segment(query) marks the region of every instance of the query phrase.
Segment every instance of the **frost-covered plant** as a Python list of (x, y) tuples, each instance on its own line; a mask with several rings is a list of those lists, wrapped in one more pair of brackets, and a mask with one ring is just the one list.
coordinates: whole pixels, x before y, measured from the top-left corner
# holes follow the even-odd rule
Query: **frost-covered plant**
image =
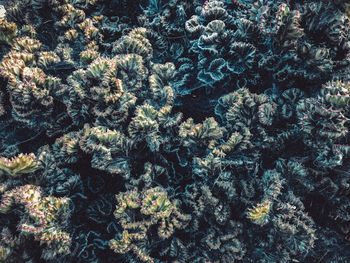
[(84, 263), (141, 262), (346, 262), (349, 257), (350, 224), (348, 164), (349, 156), (349, 12), (349, 1), (215, 0), (202, 1), (170, 0), (133, 1), (119, 0), (37, 0), (27, 1), (5, 0), (0, 21), (0, 262), (80, 262)]
[(154, 234), (151, 234), (153, 227), (161, 240), (169, 239), (177, 229), (183, 229), (191, 218), (189, 215), (182, 214), (173, 200), (173, 202), (169, 200), (166, 192), (159, 187), (148, 189), (140, 193), (135, 190), (117, 195), (117, 206), (114, 215), (121, 225), (123, 229), (120, 239), (114, 239), (109, 242), (111, 248), (114, 252), (124, 254), (130, 252), (134, 253), (142, 262), (156, 262), (147, 253), (148, 248), (141, 248), (138, 246), (149, 243), (152, 247), (152, 241), (148, 239)]

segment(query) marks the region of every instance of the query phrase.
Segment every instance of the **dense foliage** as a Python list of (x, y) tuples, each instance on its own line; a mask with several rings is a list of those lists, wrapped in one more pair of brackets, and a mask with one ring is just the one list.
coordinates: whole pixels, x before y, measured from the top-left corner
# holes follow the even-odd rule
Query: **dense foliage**
[(260, 262), (265, 263), (302, 262), (350, 262), (350, 254), (350, 77), (350, 1), (332, 0), (168, 0), (3, 0), (0, 12), (0, 262), (102, 263), (133, 262), (190, 262), (203, 263)]

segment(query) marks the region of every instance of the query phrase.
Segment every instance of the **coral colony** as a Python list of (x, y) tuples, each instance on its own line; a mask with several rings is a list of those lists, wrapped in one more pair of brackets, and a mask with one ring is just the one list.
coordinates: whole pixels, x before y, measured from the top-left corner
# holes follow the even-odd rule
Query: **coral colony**
[(350, 263), (350, 0), (31, 0), (1, 0), (0, 5), (0, 263), (229, 263), (240, 262), (265, 263)]

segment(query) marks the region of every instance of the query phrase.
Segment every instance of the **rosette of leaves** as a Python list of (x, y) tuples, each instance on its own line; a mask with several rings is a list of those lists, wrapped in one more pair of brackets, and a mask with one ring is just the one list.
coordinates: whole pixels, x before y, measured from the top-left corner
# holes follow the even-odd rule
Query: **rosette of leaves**
[(337, 109), (328, 104), (321, 99), (310, 98), (303, 100), (298, 104), (297, 111), (299, 122), (303, 136), (303, 141), (313, 152), (314, 163), (321, 169), (327, 169), (339, 166), (343, 163), (343, 159), (346, 155), (347, 151), (347, 147), (335, 147), (339, 144), (341, 145), (347, 136), (348, 132), (347, 124), (348, 120), (341, 109)]
[(169, 44), (183, 39), (185, 34), (185, 23), (189, 15), (195, 11), (195, 8), (201, 4), (200, 1), (194, 1), (190, 3), (182, 0), (173, 0), (169, 1), (155, 0), (151, 0), (144, 11), (144, 16), (139, 17), (142, 22), (146, 18), (147, 20), (143, 22), (149, 27), (158, 32), (161, 32), (161, 34), (169, 39)]
[[(191, 239), (184, 238), (182, 242), (188, 247), (190, 252), (188, 257), (182, 260), (195, 260), (197, 259), (211, 261), (220, 258), (224, 262), (228, 262), (234, 260), (242, 260), (246, 254), (246, 245), (242, 238), (244, 231), (243, 225), (233, 217), (234, 209), (234, 200), (237, 200), (237, 195), (235, 187), (236, 181), (230, 182), (230, 179), (226, 180), (227, 185), (220, 184), (225, 181), (224, 171), (222, 174), (218, 174), (216, 178), (205, 184), (198, 182), (187, 186), (182, 197), (185, 207), (191, 211), (192, 219), (189, 225), (185, 230)], [(226, 177), (235, 180), (232, 176), (226, 172)]]
[[(223, 124), (230, 133), (238, 133), (251, 142), (255, 150), (267, 150), (274, 152), (282, 150), (285, 144), (295, 138), (298, 134), (298, 132), (294, 125), (286, 125), (284, 120), (284, 124), (280, 123), (284, 113), (279, 110), (278, 102), (274, 100), (272, 96), (265, 94), (258, 94), (252, 93), (247, 89), (240, 89), (235, 92), (223, 96), (219, 99), (215, 109), (216, 114), (221, 120)], [(285, 125), (284, 129), (280, 129), (273, 128), (278, 124)], [(282, 108), (286, 106), (286, 102), (282, 104)], [(254, 150), (249, 150), (253, 154)]]
[(12, 46), (12, 50), (7, 54), (3, 58), (0, 65), (0, 75), (8, 81), (5, 93), (9, 98), (12, 118), (16, 121), (33, 130), (38, 130), (51, 127), (52, 119), (56, 118), (53, 116), (54, 107), (54, 100), (52, 90), (60, 84), (60, 80), (45, 73), (44, 69), (50, 65), (58, 62), (59, 58), (55, 53), (43, 50), (41, 41), (25, 36), (15, 38)]
[[(317, 34), (322, 33), (322, 35), (327, 42), (326, 42), (331, 48), (337, 47), (341, 50), (346, 51), (349, 49), (349, 29), (347, 25), (349, 19), (346, 14), (337, 8), (332, 1), (309, 1), (304, 7), (303, 18), (305, 25), (305, 29), (311, 34)], [(344, 6), (348, 5), (347, 1), (343, 1)]]
[(86, 127), (82, 133), (79, 145), (82, 150), (87, 153), (92, 154), (92, 158), (91, 163), (92, 167), (114, 174), (119, 174), (126, 178), (130, 178), (130, 161), (129, 152), (131, 149), (132, 145), (129, 138), (128, 138), (122, 133), (118, 131), (114, 130), (110, 130), (105, 127), (91, 127), (93, 128)]
[(205, 3), (199, 10), (198, 14), (191, 17), (186, 23), (186, 29), (192, 39), (190, 53), (194, 54), (197, 58), (197, 77), (202, 86), (208, 88), (212, 88), (225, 81), (233, 80), (237, 80), (238, 75), (242, 78), (241, 85), (245, 85), (248, 81), (245, 77), (244, 73), (250, 70), (255, 66), (256, 56), (256, 48), (253, 44), (241, 41), (234, 36), (237, 29), (234, 23), (234, 14), (229, 13), (223, 1), (211, 0)]
[(219, 142), (223, 138), (224, 132), (224, 128), (220, 127), (214, 118), (207, 118), (201, 123), (196, 124), (192, 118), (190, 118), (180, 124), (178, 132), (178, 139), (181, 147), (176, 148), (176, 153), (178, 160), (180, 166), (187, 167), (189, 163), (190, 163), (198, 157), (202, 157), (206, 155), (206, 149), (213, 149)]
[(169, 63), (164, 64), (154, 64), (148, 80), (149, 88), (149, 93), (144, 97), (145, 99), (144, 103), (137, 106), (134, 114), (127, 128), (127, 132), (132, 142), (138, 145), (142, 145), (146, 144), (148, 149), (152, 152), (156, 152), (159, 151), (160, 147), (171, 140), (174, 133), (173, 131), (180, 122), (182, 117), (182, 113), (176, 113), (173, 111), (174, 97), (174, 93), (170, 83), (175, 71), (173, 64)]
[(68, 233), (63, 230), (67, 222), (69, 214), (68, 204), (68, 198), (58, 198), (51, 196), (44, 196), (41, 188), (33, 185), (24, 185), (5, 192), (1, 197), (0, 208), (0, 213), (9, 216), (13, 216), (17, 215), (20, 219), (17, 223), (18, 232), (11, 232), (7, 223), (2, 226), (1, 247), (6, 250), (6, 255), (5, 259), (11, 262), (16, 260), (20, 261), (24, 259), (23, 254), (31, 255), (35, 259), (35, 252), (31, 251), (31, 239), (33, 236), (36, 247), (41, 253), (41, 258), (45, 260), (50, 260), (55, 258), (64, 257), (70, 253), (70, 245), (71, 239)]
[(257, 2), (252, 9), (252, 18), (259, 19), (261, 24), (260, 27), (269, 51), (262, 58), (259, 63), (268, 67), (271, 71), (276, 81), (282, 85), (289, 87), (295, 83), (300, 83), (303, 81), (304, 86), (311, 87), (316, 84), (319, 85), (334, 77), (334, 71), (345, 70), (349, 67), (346, 59), (348, 52), (348, 42), (349, 36), (347, 27), (345, 26), (347, 18), (331, 1), (310, 1), (303, 5), (293, 5), (284, 3), (280, 1), (275, 2), (271, 1), (266, 5), (261, 2)]
[[(314, 248), (317, 237), (315, 223), (305, 210), (304, 204), (290, 191), (286, 191), (289, 187), (286, 183), (286, 176), (278, 170), (266, 170), (258, 184), (262, 191), (261, 201), (246, 210), (246, 215), (248, 219), (259, 227), (255, 229), (255, 227), (246, 229), (247, 232), (256, 231), (252, 243), (248, 246), (253, 250), (250, 252), (253, 258), (258, 259), (264, 262), (279, 260), (282, 262), (288, 262), (299, 257), (305, 258)], [(274, 236), (273, 240), (269, 238)], [(286, 168), (283, 172), (287, 172)]]
[(115, 44), (114, 45), (112, 52), (115, 54), (135, 54), (139, 55), (146, 61), (150, 60), (152, 58), (153, 54), (153, 50), (152, 45), (150, 41), (147, 37), (149, 35), (150, 31), (145, 28), (136, 28), (131, 31), (126, 35), (117, 40)]
[(102, 24), (103, 16), (95, 12), (91, 14), (88, 10), (90, 8), (99, 10), (99, 7), (97, 1), (86, 1), (85, 5), (82, 5), (82, 3), (71, 1), (60, 3), (60, 1), (53, 1), (53, 9), (56, 14), (57, 12), (58, 21), (55, 22), (54, 29), (59, 36), (57, 45), (55, 48), (56, 53), (64, 58), (65, 66), (72, 69), (82, 64), (87, 65), (100, 56), (99, 52), (103, 45), (103, 36), (101, 31), (100, 33), (100, 27)]
[[(38, 153), (38, 160), (40, 160), (41, 168), (40, 175), (36, 179), (40, 181), (40, 186), (44, 188), (46, 193), (55, 196), (63, 197), (78, 198), (83, 196), (84, 190), (81, 176), (78, 172), (72, 169), (72, 165), (77, 163), (80, 159), (82, 152), (79, 147), (78, 142), (79, 138), (76, 133), (72, 132), (67, 134), (64, 136), (57, 139), (56, 142), (51, 145), (46, 145), (39, 148)], [(73, 134), (75, 135), (73, 139)]]
[(278, 260), (282, 262), (289, 262), (299, 258), (305, 258), (313, 249), (317, 238), (314, 223), (310, 216), (306, 214), (304, 206), (302, 202), (290, 192), (277, 198), (273, 203), (269, 200), (264, 201), (248, 211), (248, 218), (260, 226), (261, 230), (265, 228), (266, 232), (261, 234), (255, 240), (255, 245), (253, 245), (252, 258), (266, 262)]
[(20, 154), (17, 156), (11, 158), (1, 157), (0, 160), (0, 194), (4, 193), (9, 190), (19, 185), (21, 185), (25, 182), (29, 180), (33, 173), (34, 173), (41, 168), (40, 162), (32, 152), (31, 154)]
[[(158, 243), (158, 240), (164, 240), (164, 242), (172, 236), (175, 235), (177, 230), (184, 228), (187, 224), (191, 217), (180, 212), (176, 201), (170, 201), (165, 190), (159, 187), (155, 187), (139, 192), (136, 190), (131, 190), (127, 192), (116, 195), (117, 201), (116, 209), (114, 215), (121, 226), (123, 230), (119, 237), (110, 241), (110, 248), (115, 252), (120, 254), (133, 253), (135, 257), (144, 262), (155, 262), (155, 259), (150, 256), (152, 244)], [(150, 233), (157, 232), (156, 236)]]
[[(147, 30), (138, 28), (119, 40), (115, 47), (115, 52), (120, 54), (111, 59), (103, 58), (98, 58), (91, 63), (86, 70), (78, 70), (68, 77), (68, 85), (64, 89), (62, 93), (63, 100), (67, 107), (68, 113), (74, 124), (80, 126), (84, 123), (94, 123), (97, 125), (107, 126), (111, 128), (118, 128), (132, 116), (129, 114), (135, 110), (137, 100), (140, 105), (144, 101), (158, 107), (167, 106), (163, 110), (163, 115), (170, 111), (174, 95), (169, 82), (172, 78), (175, 70), (173, 65), (169, 63), (163, 65), (159, 64), (154, 64), (149, 70), (147, 61), (152, 54), (148, 49), (152, 48), (146, 36)], [(171, 122), (164, 115), (163, 120)]]
[[(73, 72), (67, 79), (68, 85), (64, 87), (61, 94), (63, 101), (67, 108), (68, 115), (72, 120), (74, 124), (81, 127), (85, 123), (92, 122), (100, 118), (109, 120), (110, 122), (115, 121), (115, 125), (118, 125), (118, 121), (123, 121), (127, 116), (122, 116), (128, 113), (128, 108), (130, 104), (133, 105), (136, 99), (128, 93), (124, 92), (122, 82), (115, 75), (116, 59), (98, 58), (91, 63), (86, 70), (81, 69)], [(121, 112), (117, 112), (122, 102)], [(75, 102), (79, 100), (79, 104)], [(123, 112), (123, 106), (125, 109)]]
[(244, 155), (244, 149), (249, 145), (249, 141), (245, 139), (237, 133), (231, 135), (212, 118), (208, 118), (202, 123), (196, 124), (190, 119), (180, 125), (179, 136), (182, 142), (182, 147), (188, 151), (187, 157), (182, 152), (178, 153), (180, 165), (187, 167), (190, 163), (191, 184), (187, 184), (185, 191), (181, 196), (185, 207), (192, 212), (192, 219), (189, 225), (185, 230), (192, 237), (192, 240), (182, 240), (191, 251), (188, 257), (182, 256), (184, 261), (194, 259), (210, 261), (220, 258), (224, 262), (229, 262), (233, 260), (242, 260), (246, 252), (246, 245), (241, 238), (243, 230), (240, 222), (235, 220), (234, 212), (241, 203), (253, 198), (256, 193), (254, 171), (247, 171), (252, 165)]

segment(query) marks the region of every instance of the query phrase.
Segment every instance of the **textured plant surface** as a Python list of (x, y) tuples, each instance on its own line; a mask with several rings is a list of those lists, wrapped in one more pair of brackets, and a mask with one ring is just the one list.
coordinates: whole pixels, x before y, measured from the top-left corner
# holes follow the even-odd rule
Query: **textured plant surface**
[(102, 263), (137, 262), (157, 263), (166, 262), (222, 263), (243, 262), (279, 263), (298, 262), (350, 262), (350, 77), (350, 1), (330, 0), (193, 0), (29, 0), (2, 0), (0, 8), (0, 262)]

